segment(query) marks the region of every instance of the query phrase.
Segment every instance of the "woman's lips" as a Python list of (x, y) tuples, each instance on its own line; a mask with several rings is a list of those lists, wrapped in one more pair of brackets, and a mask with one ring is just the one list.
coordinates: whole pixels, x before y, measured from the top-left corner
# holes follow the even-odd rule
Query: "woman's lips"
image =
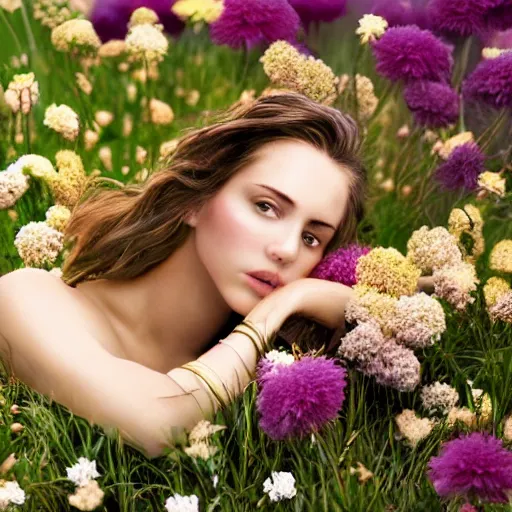
[(266, 296), (276, 289), (269, 284), (256, 278), (246, 274), (248, 284), (256, 293), (262, 297)]

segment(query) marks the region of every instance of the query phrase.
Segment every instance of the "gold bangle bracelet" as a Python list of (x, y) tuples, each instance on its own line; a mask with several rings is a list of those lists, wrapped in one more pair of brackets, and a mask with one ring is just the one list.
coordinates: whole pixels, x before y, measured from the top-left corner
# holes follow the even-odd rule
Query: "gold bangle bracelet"
[(265, 353), (264, 349), (252, 335), (241, 328), (240, 324), (231, 332), (236, 333), (238, 333), (243, 334), (249, 338), (253, 345), (259, 357), (263, 357), (264, 353)]
[(262, 347), (265, 352), (269, 350), (270, 348), (271, 341), (270, 339), (266, 339), (264, 335), (260, 332), (254, 324), (253, 322), (248, 319), (244, 319), (241, 323), (241, 325), (243, 325), (250, 329), (258, 338), (260, 340)]
[[(217, 386), (206, 376), (204, 371), (201, 367), (207, 366), (196, 360), (187, 363), (181, 366), (180, 368), (190, 371), (198, 377), (206, 384), (213, 395), (221, 407), (223, 408), (227, 406), (227, 402), (223, 397), (223, 395), (219, 390)], [(211, 372), (211, 370), (207, 367), (206, 368)]]
[(220, 342), (234, 351), (238, 358), (241, 362), (250, 379), (254, 378), (254, 376), (255, 372), (251, 372), (245, 363), (245, 362), (242, 357), (238, 352), (231, 344), (225, 343), (225, 340), (220, 340)]

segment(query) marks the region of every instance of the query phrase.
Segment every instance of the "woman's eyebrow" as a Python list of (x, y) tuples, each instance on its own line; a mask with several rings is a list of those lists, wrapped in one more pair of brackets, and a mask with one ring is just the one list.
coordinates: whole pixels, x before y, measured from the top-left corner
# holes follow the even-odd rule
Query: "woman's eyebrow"
[[(255, 184), (258, 186), (266, 189), (274, 193), (284, 201), (290, 205), (290, 206), (295, 207), (296, 205), (294, 201), (288, 196), (282, 192), (270, 186), (263, 184)], [(317, 220), (310, 220), (310, 224), (314, 225), (327, 227), (335, 231), (336, 231), (336, 228), (330, 224), (323, 221)]]

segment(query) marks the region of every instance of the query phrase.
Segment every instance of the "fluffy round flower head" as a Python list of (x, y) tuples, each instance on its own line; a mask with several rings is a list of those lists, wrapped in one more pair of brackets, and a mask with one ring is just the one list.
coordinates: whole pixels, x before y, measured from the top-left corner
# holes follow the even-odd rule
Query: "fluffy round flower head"
[(484, 21), (487, 29), (492, 30), (503, 31), (512, 28), (512, 2), (509, 0), (494, 0), (491, 7), (485, 12)]
[(199, 498), (195, 495), (183, 496), (176, 493), (167, 499), (165, 503), (165, 507), (167, 512), (199, 512)]
[(61, 150), (56, 155), (56, 164), (59, 172), (45, 178), (52, 191), (56, 204), (66, 206), (72, 209), (78, 201), (85, 190), (87, 178), (81, 158), (77, 154), (70, 150)]
[(468, 131), (457, 134), (444, 142), (438, 152), (440, 157), (447, 160), (455, 148), (462, 145), (470, 142), (474, 142), (474, 137), (472, 132)]
[(405, 409), (395, 417), (400, 436), (406, 439), (409, 445), (414, 448), (419, 442), (430, 434), (434, 426), (433, 420), (426, 418), (419, 418), (416, 414), (414, 410)]
[(16, 481), (8, 481), (2, 480), (0, 486), (0, 503), (5, 504), (7, 506), (1, 510), (5, 510), (9, 504), (22, 505), (25, 503), (26, 496), (23, 490)]
[(66, 207), (62, 205), (54, 205), (49, 208), (45, 214), (46, 218), (46, 223), (51, 227), (61, 232), (63, 232), (70, 218), (71, 214), (70, 210)]
[(134, 10), (130, 17), (129, 24), (129, 28), (139, 25), (147, 24), (154, 25), (158, 23), (159, 19), (157, 13), (151, 9), (145, 7), (141, 7)]
[(442, 446), (440, 454), (429, 461), (429, 477), (432, 482), (437, 493), (443, 497), (461, 496), (476, 497), (484, 501), (498, 503), (508, 503), (507, 491), (512, 490), (512, 452), (504, 448), (501, 440), (493, 436), (478, 432), (474, 432), (448, 442)]
[(422, 79), (443, 82), (449, 82), (453, 63), (450, 49), (429, 31), (420, 29), (413, 25), (408, 26), (393, 27), (386, 30), (383, 36), (372, 44), (372, 48), (376, 61), (376, 71), (392, 81)]
[(484, 27), (484, 15), (487, 10), (496, 3), (496, 0), (452, 0), (448, 2), (441, 0), (430, 0), (428, 4), (427, 10), (432, 26), (436, 27), (436, 31), (451, 35), (468, 36), (472, 34), (481, 33)]
[(506, 190), (506, 178), (502, 177), (500, 173), (486, 171), (479, 175), (478, 180), (478, 186), (483, 189), (500, 197), (504, 197)]
[(476, 413), (472, 411), (466, 407), (458, 408), (460, 407), (453, 407), (449, 412), (446, 421), (449, 426), (454, 426), (457, 422), (461, 422), (467, 426), (473, 429), (476, 425), (477, 421)]
[[(355, 81), (356, 81), (357, 100), (358, 114), (360, 120), (367, 121), (372, 116), (376, 109), (379, 101), (374, 92), (374, 86), (370, 78), (356, 73)], [(354, 85), (353, 78), (351, 78), (349, 87), (353, 90)]]
[(337, 95), (336, 87), (338, 80), (331, 68), (326, 65), (319, 59), (304, 55), (289, 43), (285, 41), (277, 41), (268, 48), (260, 59), (265, 72), (273, 84), (305, 95), (316, 101), (326, 104), (332, 104)]
[(487, 48), (483, 48), (481, 54), (483, 59), (491, 59), (496, 58), (506, 51), (508, 51), (503, 49), (492, 47), (485, 47)]
[(355, 32), (356, 34), (360, 36), (360, 43), (365, 44), (370, 41), (374, 41), (382, 36), (388, 27), (388, 22), (383, 17), (372, 14), (366, 14), (358, 21), (359, 25)]
[(113, 39), (101, 45), (98, 51), (98, 56), (102, 58), (113, 58), (121, 56), (126, 50), (126, 44), (124, 40), (117, 39)]
[(349, 301), (346, 306), (345, 313), (346, 320), (351, 323), (355, 323), (373, 321), (378, 324), (384, 334), (388, 336), (392, 334), (392, 319), (396, 312), (397, 298), (389, 295), (385, 293), (381, 293), (373, 287), (361, 284), (358, 284), (353, 287), (355, 294), (354, 298)]
[(479, 280), (476, 274), (475, 266), (467, 262), (462, 262), (456, 265), (444, 267), (434, 271), (433, 276), (434, 287), (436, 296), (442, 298), (448, 302), (459, 311), (464, 311), (469, 303), (473, 303), (475, 299), (469, 295), (471, 292), (476, 291)]
[(22, 0), (1, 0), (0, 3), (0, 8), (2, 8), (11, 13), (12, 13), (16, 10), (21, 8), (22, 6)]
[(270, 500), (276, 502), (286, 499), (291, 499), (296, 495), (295, 480), (293, 476), (290, 472), (276, 472), (272, 471), (271, 476), (264, 481), (263, 492), (268, 493)]
[(190, 432), (188, 436), (189, 443), (198, 443), (208, 441), (213, 434), (219, 431), (226, 429), (227, 427), (223, 425), (217, 425), (213, 424), (207, 420), (200, 420), (194, 427)]
[(78, 135), (80, 126), (79, 123), (79, 116), (68, 106), (63, 104), (58, 106), (54, 103), (47, 108), (45, 112), (44, 125), (47, 126), (63, 136), (66, 140), (74, 141)]
[(386, 341), (386, 339), (377, 323), (373, 321), (361, 322), (352, 330), (343, 337), (337, 352), (340, 357), (357, 363), (364, 366), (374, 359)]
[(403, 346), (398, 344), (392, 339), (387, 339), (375, 357), (367, 364), (361, 366), (362, 372), (375, 377), (377, 383), (382, 385), (391, 387), (400, 391), (413, 391), (420, 382), (420, 364), (413, 351)]
[(512, 80), (509, 79), (512, 74), (512, 52), (505, 52), (496, 58), (483, 60), (478, 65), (475, 69), (465, 80), (462, 87), (462, 93), (465, 100), (485, 103), (497, 109), (504, 107), (512, 108)]
[(421, 275), (421, 270), (394, 248), (388, 248), (378, 247), (372, 249), (369, 253), (360, 257), (357, 264), (356, 271), (356, 277), (358, 282), (374, 287), (379, 291), (397, 297), (404, 295), (411, 295), (416, 291), (418, 279)]
[(422, 226), (421, 228), (413, 232), (407, 243), (407, 257), (416, 266), (420, 269), (423, 275), (430, 275), (434, 270), (447, 265), (454, 265), (462, 262), (462, 255), (460, 250), (457, 245), (457, 240), (446, 228), (439, 226), (430, 229), (426, 226)]
[(436, 382), (433, 384), (428, 386), (424, 386), (421, 391), (421, 397), (423, 408), (432, 413), (434, 413), (438, 411), (444, 414), (448, 414), (451, 409), (455, 407), (459, 399), (458, 393), (456, 389), (445, 383)]
[(218, 20), (210, 25), (210, 34), (214, 43), (220, 45), (227, 45), (234, 49), (245, 48), (249, 49), (261, 43), (269, 44), (277, 40), (294, 40), (300, 25), (300, 20), (297, 13), (286, 0), (254, 0), (250, 2), (243, 0), (224, 0), (224, 9)]
[(51, 40), (53, 45), (58, 51), (67, 52), (76, 48), (87, 51), (96, 50), (100, 47), (101, 41), (94, 29), (93, 25), (90, 21), (83, 19), (71, 19), (54, 28), (51, 34)]
[[(22, 113), (26, 115), (29, 113), (33, 105), (37, 104), (39, 99), (39, 85), (37, 81), (35, 81), (35, 74), (32, 72), (25, 74), (20, 74), (14, 75), (13, 80), (8, 85), (8, 87), (4, 95), (6, 100), (14, 114), (21, 109)], [(12, 95), (11, 99), (9, 101), (9, 95)]]
[(70, 505), (82, 511), (93, 511), (103, 503), (104, 491), (100, 488), (98, 483), (94, 480), (89, 480), (84, 486), (76, 488), (76, 493), (68, 496), (68, 501)]
[(184, 20), (188, 19), (193, 23), (204, 21), (209, 24), (215, 22), (221, 15), (223, 8), (223, 0), (178, 0), (171, 8), (172, 12), (180, 18)]
[(446, 330), (446, 324), (444, 310), (439, 302), (425, 293), (421, 292), (412, 296), (401, 296), (396, 305), (395, 310), (395, 314), (390, 321), (395, 339), (399, 342), (413, 349), (422, 348), (432, 345), (441, 338), (441, 334)]
[(502, 278), (498, 277), (490, 277), (486, 283), (483, 288), (483, 292), (485, 300), (487, 307), (491, 307), (497, 303), (504, 295), (511, 291), (511, 287), (509, 283)]
[(512, 239), (504, 239), (499, 242), (495, 245), (491, 251), (489, 258), (489, 268), (496, 271), (506, 273), (512, 273)]
[(367, 254), (372, 249), (367, 246), (362, 246), (355, 243), (336, 250), (325, 256), (316, 266), (311, 273), (309, 277), (327, 280), (340, 283), (349, 286), (355, 285), (357, 281), (355, 272), (357, 262), (360, 256)]
[(454, 149), (447, 161), (440, 165), (435, 172), (435, 176), (437, 180), (445, 189), (452, 190), (462, 189), (469, 190), (475, 190), (478, 185), (478, 177), (484, 170), (485, 157), (476, 143), (468, 143), (459, 146)]
[(12, 207), (23, 195), (29, 188), (29, 177), (23, 174), (22, 169), (18, 161), (12, 164), (4, 171), (0, 172), (0, 210), (3, 210)]
[(19, 230), (15, 238), (14, 245), (26, 267), (40, 267), (47, 264), (53, 264), (56, 260), (63, 247), (63, 234), (47, 225), (45, 222), (30, 222)]
[(371, 10), (372, 14), (384, 18), (389, 25), (389, 26), (406, 25), (416, 24), (415, 21), (416, 16), (412, 6), (409, 0), (402, 0), (391, 2), (388, 0), (375, 0), (372, 5)]
[(150, 62), (157, 61), (162, 61), (168, 50), (168, 41), (161, 31), (153, 25), (147, 24), (133, 26), (125, 39), (126, 47), (126, 51), (130, 54), (137, 60)]
[(151, 123), (159, 125), (167, 125), (171, 123), (174, 119), (174, 113), (170, 105), (162, 101), (152, 98), (149, 104), (151, 119)]
[(417, 80), (409, 84), (406, 88), (404, 93), (404, 97), (408, 107), (412, 111), (415, 121), (421, 125), (432, 128), (440, 128), (445, 127), (457, 121), (459, 114), (459, 94), (447, 84), (425, 80)]
[(489, 314), (492, 320), (498, 319), (508, 323), (512, 323), (512, 293), (510, 291), (501, 297), (497, 301), (493, 306), (489, 308)]
[(450, 213), (448, 224), (448, 231), (455, 236), (459, 248), (463, 256), (463, 259), (469, 263), (475, 263), (478, 258), (485, 251), (485, 241), (483, 235), (483, 220), (479, 210), (475, 205), (467, 204), (462, 209), (454, 208)]
[(298, 14), (305, 27), (308, 27), (310, 23), (316, 21), (331, 22), (338, 18), (343, 17), (346, 13), (346, 8), (347, 0), (289, 0), (289, 2)]
[(323, 356), (316, 358), (306, 356), (290, 365), (282, 364), (276, 365), (269, 360), (264, 358), (260, 360), (257, 371), (257, 379), (260, 388), (256, 404), (260, 417), (259, 426), (274, 440), (307, 435), (320, 428), (326, 423), (336, 418), (345, 398), (344, 391), (346, 384), (346, 373), (345, 369), (335, 364), (334, 359), (328, 359)]

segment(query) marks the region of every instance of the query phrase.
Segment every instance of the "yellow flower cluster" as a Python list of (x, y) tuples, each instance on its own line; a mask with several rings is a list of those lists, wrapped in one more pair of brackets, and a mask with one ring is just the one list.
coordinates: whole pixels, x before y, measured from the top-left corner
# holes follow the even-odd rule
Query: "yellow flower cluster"
[(385, 32), (388, 27), (388, 22), (383, 17), (371, 14), (365, 14), (359, 21), (359, 26), (356, 30), (355, 33), (360, 36), (360, 43), (365, 44), (381, 37)]
[(504, 239), (497, 243), (493, 248), (490, 254), (489, 259), (489, 267), (493, 270), (500, 272), (507, 273), (512, 273), (512, 239)]
[(33, 154), (29, 154), (21, 157), (18, 161), (22, 169), (26, 171), (30, 174), (36, 177), (43, 178), (46, 176), (49, 176), (56, 172), (51, 162), (46, 158), (39, 155)]
[(486, 283), (483, 288), (483, 291), (486, 304), (488, 308), (493, 306), (506, 294), (511, 291), (511, 287), (509, 283), (504, 279), (499, 277), (490, 277)]
[(90, 479), (85, 485), (77, 487), (75, 492), (76, 493), (68, 496), (68, 501), (70, 505), (82, 511), (89, 511), (94, 510), (102, 504), (104, 495), (104, 491), (100, 488), (98, 483), (96, 480)]
[(318, 102), (329, 105), (333, 103), (337, 96), (337, 84), (339, 80), (330, 68), (321, 60), (310, 56), (308, 57), (302, 54), (286, 41), (276, 41), (268, 48), (260, 59), (265, 72), (273, 84), (290, 89), (305, 95)]
[(359, 258), (356, 269), (357, 281), (373, 287), (379, 291), (397, 297), (404, 295), (411, 295), (416, 292), (419, 277), (421, 276), (421, 270), (411, 261), (405, 257), (397, 250), (393, 248), (389, 248), (377, 247)]
[[(358, 115), (363, 122), (368, 120), (372, 116), (376, 109), (379, 101), (375, 94), (373, 83), (369, 77), (360, 74), (356, 74), (355, 81)], [(339, 95), (345, 92), (350, 94), (353, 93), (354, 85), (354, 78), (346, 74), (340, 76), (337, 90)]]
[(189, 432), (188, 439), (190, 446), (184, 448), (185, 453), (193, 458), (200, 458), (204, 460), (207, 460), (217, 452), (218, 448), (210, 444), (210, 437), (217, 432), (225, 429), (228, 427), (221, 425), (213, 425), (207, 420), (202, 420)]
[(153, 25), (158, 24), (159, 20), (158, 16), (154, 10), (144, 7), (136, 8), (131, 15), (128, 26), (130, 29), (138, 25), (142, 25), (147, 24)]
[(70, 9), (67, 2), (57, 2), (54, 0), (37, 0), (33, 2), (33, 18), (41, 21), (42, 25), (46, 26), (52, 29), (73, 18), (73, 13)]
[(0, 0), (0, 8), (4, 9), (9, 12), (12, 13), (16, 10), (21, 8), (22, 6), (22, 0)]
[(430, 229), (426, 226), (422, 226), (419, 230), (414, 231), (407, 243), (407, 258), (415, 265), (420, 268), (423, 275), (429, 275), (435, 270), (447, 265), (454, 265), (462, 261), (462, 255), (455, 238), (446, 228), (439, 226)]
[(153, 98), (150, 101), (149, 106), (151, 118), (151, 123), (159, 125), (167, 125), (171, 123), (174, 119), (174, 113), (171, 107), (166, 103), (162, 101)]
[(14, 244), (26, 267), (39, 267), (48, 264), (54, 263), (63, 247), (62, 241), (63, 239), (63, 234), (47, 225), (46, 222), (35, 222), (31, 221), (20, 229), (17, 234), (15, 239)]
[(47, 126), (63, 136), (66, 140), (74, 141), (78, 135), (80, 126), (78, 114), (68, 106), (63, 104), (58, 106), (54, 103), (47, 108), (45, 112), (45, 117), (43, 123)]
[(355, 298), (347, 303), (345, 312), (346, 320), (352, 323), (358, 322), (359, 323), (374, 320), (378, 323), (384, 335), (389, 337), (392, 333), (391, 320), (395, 314), (396, 310), (397, 299), (385, 293), (380, 293), (372, 287), (361, 283), (354, 285)]
[(168, 40), (157, 26), (148, 23), (140, 25), (136, 25), (131, 28), (125, 39), (126, 45), (126, 50), (134, 60), (150, 63), (154, 61), (158, 62), (162, 61), (168, 50)]
[(485, 171), (479, 175), (478, 180), (478, 186), (487, 191), (495, 194), (501, 197), (505, 196), (506, 188), (506, 180), (503, 176), (502, 178), (500, 173)]
[(52, 205), (47, 211), (45, 215), (47, 224), (58, 231), (63, 232), (69, 220), (71, 215), (71, 211), (67, 207), (63, 205)]
[(102, 58), (113, 58), (118, 57), (123, 54), (126, 50), (126, 44), (124, 40), (114, 39), (108, 41), (101, 45), (98, 51), (98, 56)]
[(96, 50), (101, 46), (101, 41), (96, 32), (91, 22), (84, 19), (71, 19), (54, 28), (51, 34), (51, 42), (58, 51), (68, 52), (77, 48), (84, 51)]
[[(467, 204), (462, 209), (454, 208), (451, 212), (448, 221), (448, 231), (457, 239), (457, 243), (465, 261), (469, 263), (475, 263), (478, 258), (482, 255), (485, 249), (485, 241), (483, 235), (483, 227), (484, 223), (479, 209), (475, 205)], [(472, 247), (469, 252), (463, 241), (463, 234), (470, 236), (472, 240)]]
[(435, 421), (428, 418), (421, 418), (417, 416), (414, 410), (408, 409), (404, 409), (401, 413), (396, 416), (395, 419), (399, 432), (400, 436), (404, 438), (411, 447), (415, 447), (419, 442), (430, 434), (435, 425)]
[(82, 92), (87, 95), (91, 94), (93, 88), (92, 85), (88, 79), (83, 73), (77, 72), (75, 74), (77, 85)]
[(195, 23), (203, 21), (209, 24), (214, 22), (221, 16), (223, 9), (223, 4), (222, 0), (179, 0), (172, 6), (171, 10), (174, 14), (183, 20), (189, 19), (191, 22)]
[(13, 79), (8, 85), (7, 89), (4, 94), (4, 99), (6, 103), (15, 115), (20, 109), (25, 116), (31, 111), (33, 105), (37, 104), (39, 97), (39, 85), (37, 81), (35, 81), (35, 76), (33, 72), (25, 74), (20, 74), (14, 75)]

